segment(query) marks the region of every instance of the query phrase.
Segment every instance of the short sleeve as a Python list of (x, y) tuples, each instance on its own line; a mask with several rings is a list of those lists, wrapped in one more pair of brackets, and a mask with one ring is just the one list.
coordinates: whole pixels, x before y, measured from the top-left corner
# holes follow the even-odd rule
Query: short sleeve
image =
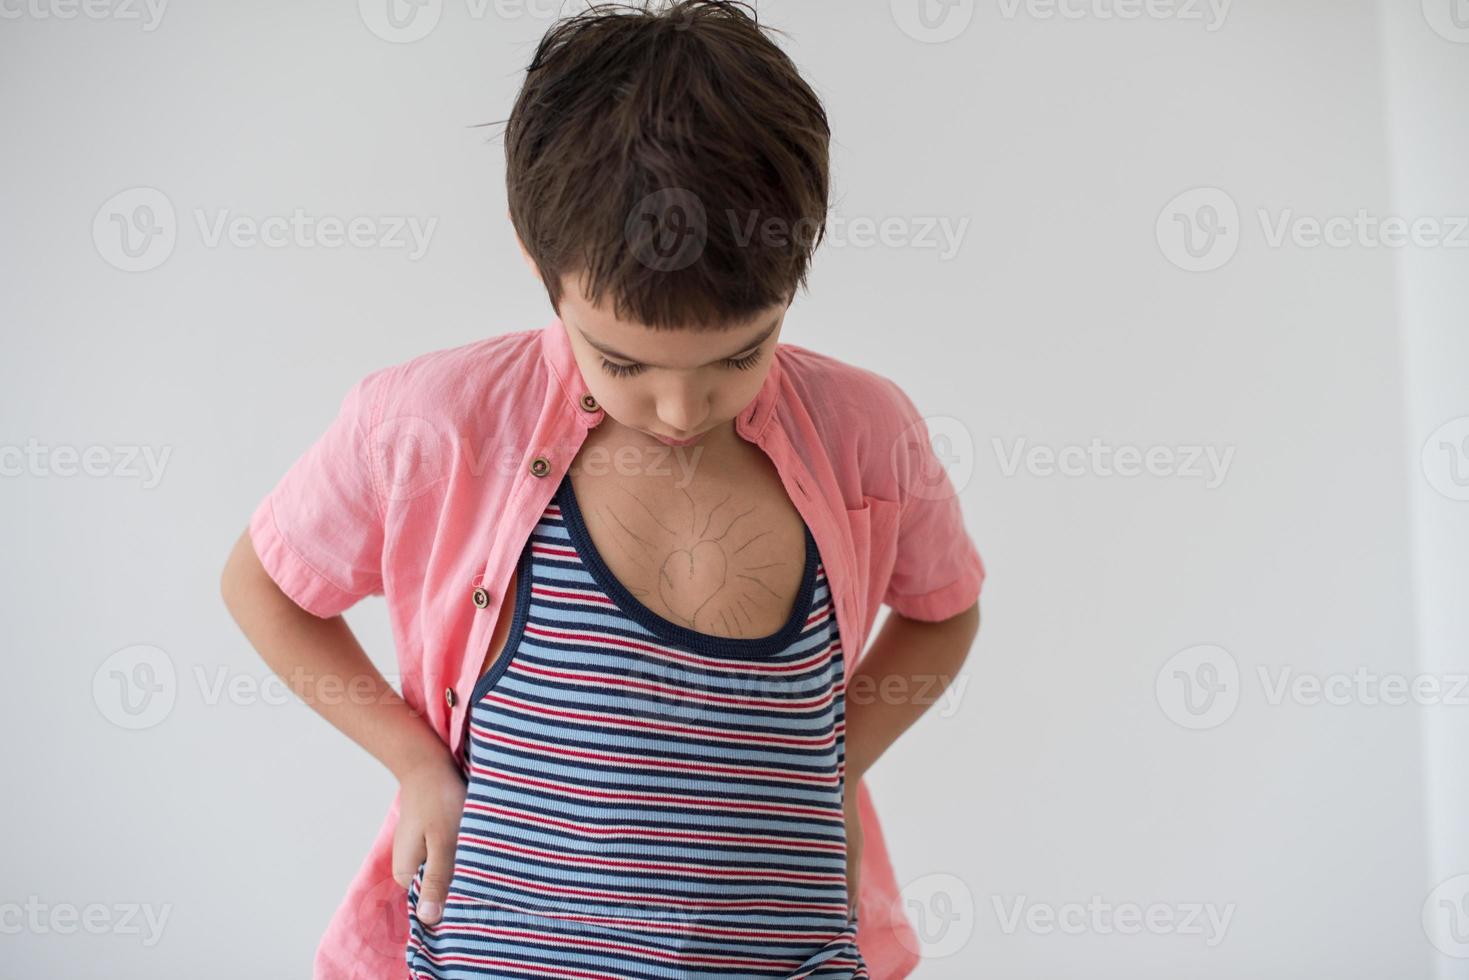
[(381, 594), (384, 521), (370, 453), (386, 378), (391, 369), (381, 369), (356, 382), (341, 401), (336, 417), (258, 504), (250, 520), (249, 534), (263, 567), (285, 594), (307, 611), (323, 619), (335, 616), (368, 595)]
[(948, 470), (935, 451), (928, 425), (906, 394), (889, 381), (898, 416), (899, 430), (892, 441), (891, 464), (897, 478), (899, 509), (895, 563), (882, 601), (895, 612), (908, 618), (930, 621), (945, 620), (966, 610), (977, 602), (986, 571), (976, 546), (966, 528), (958, 494)]

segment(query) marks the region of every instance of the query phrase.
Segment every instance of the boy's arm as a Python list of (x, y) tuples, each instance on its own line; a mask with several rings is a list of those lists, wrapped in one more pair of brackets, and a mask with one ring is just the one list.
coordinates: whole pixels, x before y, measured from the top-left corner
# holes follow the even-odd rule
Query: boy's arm
[(267, 665), (313, 710), (379, 760), (400, 779), (429, 759), (450, 759), (443, 743), (423, 718), (413, 711), (372, 663), (341, 615), (323, 619), (304, 610), (278, 587), (263, 566), (246, 531), (235, 543), (221, 576), (221, 594), (230, 613)]
[(429, 725), (399, 695), (372, 663), (340, 614), (322, 618), (303, 609), (275, 583), (260, 560), (247, 530), (235, 543), (221, 576), (221, 594), (228, 610), (264, 661), (307, 705), (385, 765), (400, 784), (400, 813), (393, 851), (393, 876), (406, 889), (422, 864), (418, 913), (420, 921), (437, 922), (453, 875), (458, 826), (466, 793), (462, 777), (446, 746)]
[(948, 688), (967, 657), (980, 625), (978, 601), (971, 607), (947, 619), (936, 621), (916, 620), (892, 611), (849, 679), (846, 695), (846, 787), (847, 879), (850, 909), (855, 914), (860, 896), (863, 834), (858, 804), (858, 786), (873, 764)]
[(980, 620), (978, 603), (946, 620), (922, 621), (891, 612), (849, 679), (846, 697), (846, 755), (847, 779), (854, 783), (862, 778), (876, 760), (944, 694), (965, 662), (977, 634)]

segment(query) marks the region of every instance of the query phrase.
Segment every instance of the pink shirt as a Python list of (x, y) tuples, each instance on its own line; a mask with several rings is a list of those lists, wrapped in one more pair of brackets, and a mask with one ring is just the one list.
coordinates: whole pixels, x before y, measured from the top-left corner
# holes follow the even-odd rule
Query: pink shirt
[[(267, 572), (292, 600), (319, 617), (335, 616), (370, 594), (386, 597), (404, 697), (456, 754), (461, 750), (466, 712), (516, 559), (586, 436), (604, 415), (584, 385), (561, 321), (549, 324), (427, 354), (368, 374), (347, 393), (336, 419), (260, 503), (250, 519), (250, 537)], [(849, 677), (863, 650), (880, 603), (909, 618), (941, 621), (975, 604), (986, 571), (965, 527), (953, 487), (933, 452), (923, 420), (903, 390), (882, 376), (792, 344), (780, 343), (763, 387), (734, 421), (736, 433), (764, 450), (817, 543), (831, 587)], [(315, 980), (385, 980), (405, 973), (406, 893), (391, 877), (391, 850), (400, 799), (394, 798), (376, 839), (317, 948)], [(874, 980), (905, 977), (918, 962), (918, 942), (898, 900), (898, 884), (866, 782), (858, 798), (865, 842), (861, 875), (858, 944)]]

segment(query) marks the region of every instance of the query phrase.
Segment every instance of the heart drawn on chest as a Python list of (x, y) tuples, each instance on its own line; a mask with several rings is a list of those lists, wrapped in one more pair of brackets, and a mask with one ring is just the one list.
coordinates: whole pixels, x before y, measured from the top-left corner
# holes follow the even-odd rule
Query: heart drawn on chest
[(667, 608), (681, 621), (692, 624), (698, 612), (726, 583), (728, 562), (722, 546), (713, 541), (704, 540), (697, 543), (690, 549), (682, 549), (671, 552), (664, 562), (658, 576), (659, 595)]

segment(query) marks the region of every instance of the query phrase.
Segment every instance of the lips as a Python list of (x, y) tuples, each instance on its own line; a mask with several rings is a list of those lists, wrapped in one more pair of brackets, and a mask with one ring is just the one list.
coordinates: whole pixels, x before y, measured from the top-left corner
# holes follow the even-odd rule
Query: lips
[(693, 437), (682, 439), (675, 439), (654, 433), (652, 435), (661, 442), (672, 447), (683, 447), (692, 445), (700, 441), (703, 435), (702, 433)]
[(667, 436), (654, 433), (653, 438), (657, 439), (665, 445), (692, 445), (700, 439), (704, 438), (704, 433), (700, 433), (692, 438), (686, 439), (671, 439)]

